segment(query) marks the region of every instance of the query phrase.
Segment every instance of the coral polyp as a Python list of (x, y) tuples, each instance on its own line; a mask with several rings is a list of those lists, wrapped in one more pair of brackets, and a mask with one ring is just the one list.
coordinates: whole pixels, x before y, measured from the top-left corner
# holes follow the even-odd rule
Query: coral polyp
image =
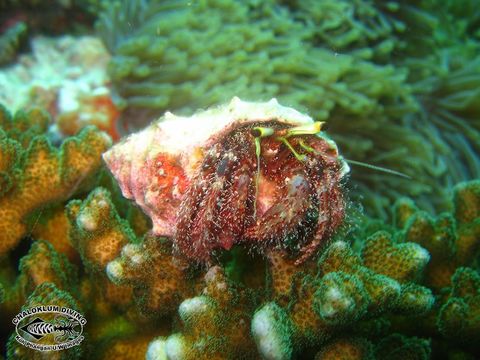
[(308, 116), (281, 105), (274, 99), (268, 102), (253, 103), (234, 98), (229, 104), (195, 114), (191, 117), (178, 117), (168, 113), (158, 121), (139, 133), (133, 135), (104, 154), (104, 159), (119, 183), (125, 197), (135, 200), (153, 220), (153, 234), (172, 237), (176, 248), (185, 256), (193, 261), (208, 262), (215, 249), (230, 249), (234, 244), (249, 243), (261, 249), (271, 246), (287, 248), (299, 264), (310, 257), (334, 232), (343, 221), (345, 205), (341, 182), (348, 169), (335, 144), (322, 131), (323, 123), (314, 121)]

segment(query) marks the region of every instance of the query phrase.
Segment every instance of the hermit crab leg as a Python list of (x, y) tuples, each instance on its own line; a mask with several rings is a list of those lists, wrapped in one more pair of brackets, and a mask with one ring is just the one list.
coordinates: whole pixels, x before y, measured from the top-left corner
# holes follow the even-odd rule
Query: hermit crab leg
[(313, 123), (294, 127), (281, 131), (285, 133), (285, 134), (276, 138), (280, 141), (285, 145), (286, 145), (298, 161), (304, 162), (306, 159), (306, 155), (302, 154), (299, 154), (289, 142), (286, 138), (293, 137), (303, 135), (314, 135), (320, 132), (325, 122), (320, 122), (318, 121)]
[(176, 242), (184, 254), (193, 259), (201, 261), (207, 261), (212, 250), (219, 247), (229, 249), (236, 241), (244, 230), (247, 214), (250, 210), (249, 201), (253, 199), (253, 188), (251, 184), (251, 178), (255, 168), (252, 159), (251, 143), (231, 141), (225, 138), (220, 148), (211, 149), (210, 154), (218, 154), (206, 158), (195, 181), (191, 186), (191, 192), (187, 198), (194, 200), (184, 204), (184, 211), (180, 213), (176, 236)]
[(254, 187), (252, 179), (252, 170), (246, 163), (233, 173), (230, 183), (222, 193), (220, 201), (221, 202), (218, 220), (218, 228), (221, 229), (218, 237), (218, 241), (221, 247), (228, 250), (236, 243), (244, 231), (245, 227), (251, 224), (252, 220), (248, 215), (251, 211), (251, 207), (254, 201)]
[(246, 230), (245, 236), (260, 243), (264, 243), (274, 239), (281, 239), (290, 234), (299, 226), (300, 221), (306, 217), (306, 214), (311, 205), (311, 189), (305, 176), (301, 173), (297, 173), (287, 178), (278, 195), (279, 200), (260, 217), (256, 219), (256, 224)]
[(297, 160), (302, 162), (306, 160), (306, 155), (302, 154), (299, 154), (288, 141), (287, 138), (283, 137), (278, 137), (277, 139), (287, 146), (288, 149), (290, 150)]
[[(301, 256), (295, 262), (296, 265), (302, 264), (315, 253), (328, 236), (330, 236), (333, 228), (334, 230), (340, 224), (343, 218), (344, 209), (343, 200), (343, 196), (335, 179), (338, 169), (328, 168), (319, 164), (319, 158), (309, 159), (310, 178), (313, 183), (313, 186), (316, 192), (318, 205), (318, 215), (317, 226), (311, 242), (301, 250)], [(319, 166), (324, 169), (320, 172), (318, 171)]]
[(182, 203), (179, 210), (178, 221), (176, 225), (175, 238), (175, 244), (183, 253), (189, 257), (204, 260), (208, 255), (206, 239), (202, 234), (201, 229), (206, 233), (210, 233), (212, 225), (210, 219), (215, 218), (214, 214), (210, 213), (215, 209), (215, 200), (223, 186), (217, 177), (216, 172), (222, 161), (217, 154), (224, 150), (223, 146), (217, 145), (210, 150), (203, 163), (196, 178), (192, 182)]

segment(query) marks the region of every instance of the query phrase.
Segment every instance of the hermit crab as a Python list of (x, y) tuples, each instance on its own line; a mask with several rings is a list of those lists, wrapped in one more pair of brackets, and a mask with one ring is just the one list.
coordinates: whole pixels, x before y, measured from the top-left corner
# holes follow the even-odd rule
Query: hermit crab
[(124, 196), (135, 201), (153, 221), (153, 234), (170, 237), (178, 252), (192, 261), (209, 262), (215, 249), (229, 249), (235, 244), (247, 244), (262, 249), (274, 247), (287, 250), (300, 263), (312, 256), (340, 225), (344, 217), (345, 203), (341, 181), (349, 170), (347, 163), (339, 154), (336, 145), (322, 130), (323, 124), (291, 108), (280, 105), (275, 99), (265, 102), (246, 102), (234, 97), (229, 104), (197, 113), (190, 117), (181, 117), (168, 113), (145, 129), (126, 138), (104, 154), (104, 160), (119, 183)]

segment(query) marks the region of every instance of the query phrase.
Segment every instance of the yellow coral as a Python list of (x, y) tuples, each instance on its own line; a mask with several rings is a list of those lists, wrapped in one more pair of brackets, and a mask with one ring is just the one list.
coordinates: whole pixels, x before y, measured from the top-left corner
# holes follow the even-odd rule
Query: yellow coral
[(51, 210), (37, 222), (32, 230), (33, 238), (45, 240), (52, 244), (56, 251), (65, 255), (71, 261), (78, 261), (78, 254), (69, 241), (70, 224), (66, 215), (63, 205)]
[(159, 315), (166, 314), (174, 311), (182, 299), (192, 296), (195, 288), (195, 278), (188, 278), (186, 271), (188, 265), (183, 260), (174, 258), (172, 254), (172, 246), (169, 240), (146, 236), (142, 244), (127, 244), (122, 250), (121, 256), (110, 262), (106, 269), (108, 276), (114, 283), (136, 289), (137, 299), (143, 311)]
[(373, 346), (368, 340), (361, 338), (339, 338), (325, 346), (315, 357), (315, 360), (373, 360), (374, 358)]
[[(108, 148), (111, 142), (107, 135), (91, 127), (87, 127), (78, 136), (65, 140), (59, 149), (52, 147), (46, 137), (41, 135), (36, 135), (32, 137), (27, 149), (22, 151), (21, 158), (9, 172), (13, 186), (0, 197), (0, 254), (5, 254), (16, 246), (20, 239), (28, 233), (28, 228), (25, 222), (30, 214), (34, 211), (50, 204), (66, 200), (87, 180), (97, 171), (101, 164), (100, 154)], [(28, 131), (25, 136), (20, 134), (23, 127), (21, 123), (17, 128), (9, 129), (11, 124), (5, 118), (5, 112), (0, 118), (0, 123), (21, 142), (28, 142)], [(11, 151), (5, 151), (14, 140), (4, 137), (0, 149), (3, 153), (0, 157), (3, 169), (12, 163)], [(44, 114), (40, 112), (31, 111), (25, 118), (33, 123)]]
[(148, 346), (152, 339), (152, 335), (140, 335), (142, 336), (137, 336), (125, 338), (114, 341), (108, 343), (108, 349), (103, 353), (101, 358), (104, 360), (126, 360), (141, 359), (145, 358), (145, 354)]
[(5, 303), (1, 305), (5, 311), (13, 316), (27, 299), (30, 294), (40, 285), (47, 282), (54, 284), (58, 289), (72, 291), (75, 287), (77, 277), (76, 270), (68, 261), (65, 256), (56, 252), (52, 245), (45, 241), (34, 241), (31, 247), (28, 254), (21, 259), (19, 268), (20, 273), (12, 287), (7, 289)]
[(480, 249), (480, 180), (472, 181), (458, 184), (453, 190), (453, 197), (452, 202), (453, 212), (440, 214), (436, 219), (418, 210), (411, 203), (409, 211), (404, 210), (406, 202), (400, 199), (395, 208), (396, 212), (407, 213), (411, 215), (398, 225), (403, 224), (404, 240), (417, 243), (429, 251), (432, 259), (426, 268), (425, 275), (426, 284), (436, 289), (449, 286), (451, 277), (459, 266), (469, 266), (478, 256)]
[(179, 314), (183, 324), (182, 331), (167, 338), (159, 338), (151, 343), (147, 355), (148, 360), (158, 358), (162, 354), (168, 358), (180, 359), (184, 360), (254, 358), (255, 347), (249, 332), (253, 300), (249, 292), (235, 286), (227, 280), (220, 267), (212, 267), (205, 276), (205, 287), (200, 295), (183, 301), (179, 308)]
[(430, 259), (429, 253), (423, 248), (415, 243), (395, 243), (387, 232), (380, 231), (376, 233), (366, 240), (362, 253), (362, 255), (365, 265), (377, 273), (385, 275), (402, 282), (411, 281), (417, 279)]

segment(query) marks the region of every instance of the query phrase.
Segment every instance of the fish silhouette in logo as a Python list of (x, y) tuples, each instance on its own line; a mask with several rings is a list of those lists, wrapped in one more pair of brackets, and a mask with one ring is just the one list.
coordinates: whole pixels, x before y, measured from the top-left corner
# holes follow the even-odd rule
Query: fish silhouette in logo
[(69, 319), (62, 316), (57, 316), (52, 322), (48, 322), (38, 317), (34, 319), (27, 324), (20, 328), (22, 330), (38, 340), (49, 334), (54, 334), (54, 339), (56, 342), (60, 342), (77, 337), (81, 334), (75, 330), (76, 326), (80, 325), (78, 321), (73, 319)]

